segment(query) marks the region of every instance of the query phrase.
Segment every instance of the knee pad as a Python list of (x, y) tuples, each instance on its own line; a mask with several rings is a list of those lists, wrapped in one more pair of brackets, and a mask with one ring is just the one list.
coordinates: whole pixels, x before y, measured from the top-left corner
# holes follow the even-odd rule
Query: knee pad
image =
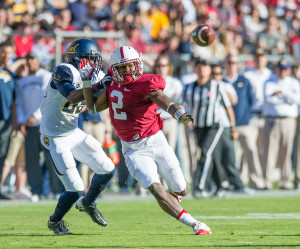
[(69, 169), (68, 168), (65, 175), (63, 175), (59, 176), (67, 192), (82, 192), (84, 189), (84, 185), (82, 180), (77, 169), (74, 167), (73, 167)]
[(104, 160), (103, 164), (99, 165), (95, 170), (95, 173), (98, 174), (106, 174), (111, 172), (114, 171), (115, 167), (115, 166), (109, 157), (106, 157)]

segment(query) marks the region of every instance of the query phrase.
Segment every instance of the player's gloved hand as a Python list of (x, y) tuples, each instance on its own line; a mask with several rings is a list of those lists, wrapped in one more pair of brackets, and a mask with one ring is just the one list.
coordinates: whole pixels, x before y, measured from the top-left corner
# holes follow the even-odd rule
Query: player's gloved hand
[(109, 85), (112, 81), (112, 77), (108, 72), (97, 84), (97, 86), (99, 90), (102, 89), (106, 88), (108, 84)]
[(91, 81), (90, 83), (93, 73), (95, 67), (94, 66), (92, 67), (87, 59), (86, 60), (85, 58), (81, 60), (79, 66), (79, 70), (80, 76), (83, 82), (83, 87), (91, 87)]
[(177, 110), (174, 114), (175, 119), (179, 121), (181, 123), (186, 124), (190, 122), (192, 122), (194, 125), (194, 120), (190, 114), (189, 113), (182, 109), (178, 109), (180, 110)]

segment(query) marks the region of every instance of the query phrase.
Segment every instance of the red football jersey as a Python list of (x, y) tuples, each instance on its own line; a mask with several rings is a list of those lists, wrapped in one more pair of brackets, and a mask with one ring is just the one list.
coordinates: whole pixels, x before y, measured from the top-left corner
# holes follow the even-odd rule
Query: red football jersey
[(118, 84), (114, 82), (107, 86), (106, 91), (111, 119), (112, 124), (118, 135), (123, 141), (130, 142), (134, 141), (156, 134), (162, 127), (162, 120), (156, 113), (158, 106), (151, 100), (145, 97), (154, 90), (162, 89), (163, 91), (165, 87), (165, 81), (162, 77), (152, 74), (143, 74), (138, 80), (127, 84)]

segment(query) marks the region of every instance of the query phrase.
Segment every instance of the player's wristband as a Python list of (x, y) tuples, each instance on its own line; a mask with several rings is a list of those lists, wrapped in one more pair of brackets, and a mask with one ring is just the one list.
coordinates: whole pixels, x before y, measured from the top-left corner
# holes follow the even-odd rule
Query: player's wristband
[(83, 80), (83, 88), (91, 88), (92, 86), (91, 81), (89, 80)]
[(178, 121), (179, 121), (180, 117), (186, 113), (187, 112), (183, 109), (181, 109), (177, 110), (174, 114), (174, 118)]
[(166, 110), (166, 112), (169, 112), (169, 108), (176, 103), (172, 102), (168, 105), (168, 106)]

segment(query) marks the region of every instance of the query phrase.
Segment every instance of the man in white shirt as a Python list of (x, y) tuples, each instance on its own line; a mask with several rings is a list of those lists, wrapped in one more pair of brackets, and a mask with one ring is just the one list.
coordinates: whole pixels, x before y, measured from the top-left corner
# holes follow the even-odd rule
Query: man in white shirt
[(266, 159), (263, 164), (263, 172), (267, 188), (272, 188), (273, 182), (273, 174), (277, 161), (281, 172), (281, 177), (279, 183), (279, 187), (282, 189), (288, 189), (292, 188), (291, 175), (292, 169), (291, 162), (291, 158), (296, 126), (296, 119), (298, 115), (298, 108), (300, 92), (300, 87), (298, 81), (289, 76), (291, 73), (290, 64), (287, 60), (283, 59), (278, 62), (276, 69), (276, 75), (266, 82), (264, 91), (265, 101), (262, 114), (266, 122), (264, 132), (264, 153), (266, 153)]
[(241, 178), (244, 183), (249, 181), (250, 187), (257, 189), (263, 189), (266, 187), (264, 181), (262, 171), (262, 162), (265, 155), (263, 152), (263, 132), (265, 124), (265, 119), (261, 116), (264, 103), (264, 84), (271, 76), (272, 72), (267, 66), (268, 61), (266, 52), (260, 48), (256, 50), (255, 57), (255, 64), (256, 68), (254, 70), (250, 70), (244, 73), (244, 75), (250, 82), (252, 86), (253, 94), (253, 102), (251, 110), (251, 115), (249, 124), (247, 128), (248, 129), (249, 139), (251, 145), (251, 150), (249, 154), (246, 158), (252, 158), (252, 160), (247, 160), (247, 163), (244, 163), (241, 173)]

